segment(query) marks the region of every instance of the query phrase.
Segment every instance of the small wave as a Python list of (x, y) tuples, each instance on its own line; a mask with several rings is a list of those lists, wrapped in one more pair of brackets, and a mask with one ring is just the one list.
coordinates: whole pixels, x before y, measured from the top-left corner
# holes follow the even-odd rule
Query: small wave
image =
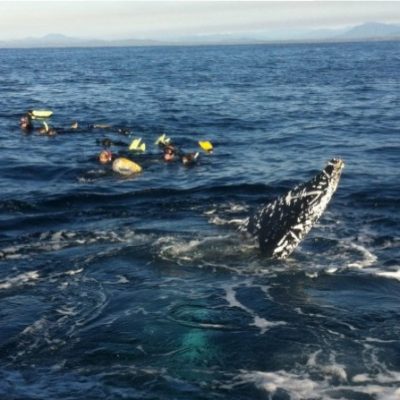
[(16, 200), (10, 199), (11, 200), (0, 201), (0, 210), (3, 210), (9, 212), (22, 212), (31, 211), (35, 210), (35, 206), (32, 204), (25, 201)]
[(100, 179), (110, 174), (106, 170), (102, 169), (94, 169), (96, 170), (91, 170), (87, 172), (83, 175), (77, 178), (79, 183), (92, 183), (96, 182)]
[(318, 356), (322, 354), (322, 350), (319, 350), (314, 353), (310, 355), (307, 365), (308, 368), (319, 372), (323, 374), (332, 378), (336, 378), (339, 382), (348, 382), (348, 376), (345, 365), (336, 362), (334, 353), (330, 354), (329, 359), (329, 363), (325, 364), (319, 363), (317, 360)]
[[(252, 383), (259, 389), (266, 392), (271, 396), (281, 392), (285, 393), (291, 400), (314, 399), (320, 399), (333, 400), (339, 398), (350, 400), (363, 395), (375, 396), (373, 397), (378, 400), (395, 400), (399, 399), (400, 391), (396, 384), (400, 380), (398, 374), (393, 374), (371, 378), (365, 375), (358, 375), (353, 378), (353, 384), (341, 385), (333, 385), (327, 377), (324, 377), (319, 380), (311, 377), (308, 373), (300, 374), (293, 373), (282, 370), (274, 372), (250, 371), (242, 370), (240, 375), (236, 379), (236, 385)], [(359, 384), (364, 382), (364, 386)]]
[(360, 269), (372, 266), (378, 260), (377, 256), (373, 254), (370, 250), (360, 244), (350, 243), (350, 249), (354, 250), (360, 254), (362, 258), (361, 260), (349, 263), (348, 267), (352, 268), (356, 268)]
[(308, 377), (301, 377), (294, 374), (283, 371), (272, 372), (248, 371), (243, 370), (237, 380), (241, 384), (253, 383), (258, 388), (268, 393), (272, 397), (278, 390), (282, 390), (289, 395), (290, 399), (297, 400), (315, 398), (319, 398), (328, 387), (327, 383), (321, 387), (318, 383), (313, 381)]
[(90, 232), (78, 231), (63, 231), (36, 233), (25, 237), (19, 240), (23, 242), (0, 249), (0, 259), (16, 259), (27, 258), (37, 254), (58, 251), (68, 248), (75, 247), (87, 246), (104, 243), (129, 243), (135, 236), (135, 232), (131, 230), (127, 229), (123, 231), (103, 231), (99, 230)]
[(191, 304), (186, 305), (178, 305), (172, 308), (169, 315), (172, 320), (186, 326), (194, 327), (199, 329), (214, 330), (234, 330), (238, 328), (232, 323), (232, 317), (226, 315), (225, 310), (219, 307), (209, 308), (201, 305)]
[(36, 282), (39, 278), (39, 274), (38, 271), (32, 271), (24, 273), (18, 275), (14, 277), (9, 277), (2, 281), (0, 281), (0, 289), (8, 289), (24, 285), (33, 285), (35, 280)]
[[(221, 226), (232, 226), (239, 229), (243, 227), (246, 223), (248, 219), (249, 206), (245, 204), (241, 203), (228, 202), (220, 205), (212, 205), (214, 207), (204, 212), (204, 215), (208, 217), (208, 223)], [(235, 215), (235, 217), (231, 216)]]
[(218, 216), (211, 216), (213, 217), (209, 218), (209, 222), (212, 224), (219, 225), (223, 225), (221, 226), (228, 225), (237, 227), (241, 227), (247, 222), (247, 218), (241, 219), (224, 219)]
[(69, 346), (73, 346), (79, 340), (79, 333), (99, 317), (108, 303), (108, 298), (102, 284), (93, 279), (82, 276), (78, 277), (79, 273), (67, 271), (67, 275), (63, 274), (52, 274), (49, 278), (53, 285), (57, 282), (65, 283), (65, 280), (68, 276), (70, 284), (64, 287), (64, 290), (57, 290), (52, 297), (52, 306), (39, 318), (26, 327), (15, 339), (15, 348), (14, 355), (12, 356), (14, 363), (20, 363), (27, 359), (33, 359), (43, 357), (44, 353), (53, 353)]
[(255, 255), (254, 249), (257, 246), (252, 242), (243, 241), (237, 234), (232, 235), (215, 236), (188, 238), (180, 236), (164, 236), (157, 239), (153, 244), (154, 250), (160, 258), (166, 261), (177, 263), (179, 265), (196, 264), (197, 267), (212, 267), (235, 271), (239, 273), (243, 262), (250, 263), (249, 255)]
[(380, 276), (388, 278), (395, 279), (400, 281), (400, 268), (396, 271), (386, 271), (378, 272), (376, 273), (379, 277)]

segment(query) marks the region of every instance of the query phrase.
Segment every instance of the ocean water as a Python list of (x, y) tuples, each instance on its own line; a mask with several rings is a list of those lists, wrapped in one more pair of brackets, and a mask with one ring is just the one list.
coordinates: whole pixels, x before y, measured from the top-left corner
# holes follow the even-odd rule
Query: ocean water
[[(86, 399), (324, 399), (391, 400), (400, 398), (400, 220), (399, 209), (400, 187), (400, 42), (246, 46), (0, 50), (0, 188), (0, 398), (5, 400)], [(261, 255), (255, 243), (238, 234), (237, 227), (257, 207), (313, 176), (332, 157), (342, 157), (346, 164), (340, 185), (324, 215), (299, 247), (286, 261), (269, 260)], [(123, 178), (96, 162), (103, 137), (129, 142), (134, 137), (142, 137), (148, 146), (148, 155), (136, 157), (145, 170), (134, 178)], [(154, 140), (164, 132), (186, 151), (196, 151), (198, 140), (211, 140), (216, 148), (212, 155), (201, 154), (198, 164), (191, 168), (162, 162)], [(68, 127), (74, 119), (80, 122), (82, 130), (49, 137), (19, 131), (18, 118), (28, 109), (53, 109), (52, 127)], [(94, 123), (131, 128), (131, 134), (85, 128)]]

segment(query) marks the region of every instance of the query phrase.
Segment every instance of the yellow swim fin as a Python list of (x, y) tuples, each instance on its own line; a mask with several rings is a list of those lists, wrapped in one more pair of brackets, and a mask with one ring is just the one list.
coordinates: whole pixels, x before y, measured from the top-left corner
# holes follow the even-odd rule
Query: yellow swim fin
[(171, 139), (167, 137), (165, 133), (158, 137), (158, 138), (155, 143), (157, 145), (167, 145), (171, 143)]
[(135, 151), (139, 151), (144, 152), (146, 149), (146, 145), (144, 142), (143, 143), (141, 138), (135, 138), (132, 142), (129, 147), (129, 150)]
[(210, 153), (213, 151), (213, 146), (211, 142), (209, 141), (199, 141), (198, 143), (199, 145), (205, 152)]

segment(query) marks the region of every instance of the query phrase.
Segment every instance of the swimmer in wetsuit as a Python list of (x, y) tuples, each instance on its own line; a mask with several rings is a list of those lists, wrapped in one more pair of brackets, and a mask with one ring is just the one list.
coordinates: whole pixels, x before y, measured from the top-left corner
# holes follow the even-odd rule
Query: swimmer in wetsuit
[(179, 158), (183, 165), (188, 166), (193, 166), (196, 162), (198, 158), (199, 154), (198, 152), (188, 153), (184, 153), (179, 149), (175, 146), (171, 144), (164, 146), (163, 151), (163, 158), (165, 162), (172, 162), (178, 160)]
[(31, 116), (29, 113), (27, 113), (20, 117), (19, 124), (20, 128), (25, 132), (28, 133), (32, 132), (34, 128)]
[(193, 166), (197, 161), (199, 154), (199, 152), (196, 152), (192, 153), (187, 153), (182, 155), (181, 158), (183, 165), (188, 166)]
[(37, 131), (40, 135), (54, 136), (57, 134), (57, 130), (54, 128), (50, 127), (45, 123), (47, 122), (43, 122), (43, 126), (35, 129), (32, 120), (31, 114), (28, 112), (20, 118), (19, 123), (20, 128), (25, 132), (28, 133), (32, 133), (33, 131)]

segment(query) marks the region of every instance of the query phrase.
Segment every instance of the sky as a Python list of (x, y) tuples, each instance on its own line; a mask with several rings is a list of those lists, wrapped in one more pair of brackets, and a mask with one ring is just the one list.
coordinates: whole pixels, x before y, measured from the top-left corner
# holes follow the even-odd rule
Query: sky
[(116, 1), (26, 1), (15, 0), (11, 1), (0, 1), (0, 41), (42, 36), (56, 33), (78, 38), (104, 39), (108, 40), (133, 38), (162, 40), (177, 37), (223, 34), (248, 34), (273, 30), (280, 31), (302, 29), (333, 29), (357, 25), (369, 21), (400, 24), (400, 1), (290, 1), (126, 1), (122, 2)]

